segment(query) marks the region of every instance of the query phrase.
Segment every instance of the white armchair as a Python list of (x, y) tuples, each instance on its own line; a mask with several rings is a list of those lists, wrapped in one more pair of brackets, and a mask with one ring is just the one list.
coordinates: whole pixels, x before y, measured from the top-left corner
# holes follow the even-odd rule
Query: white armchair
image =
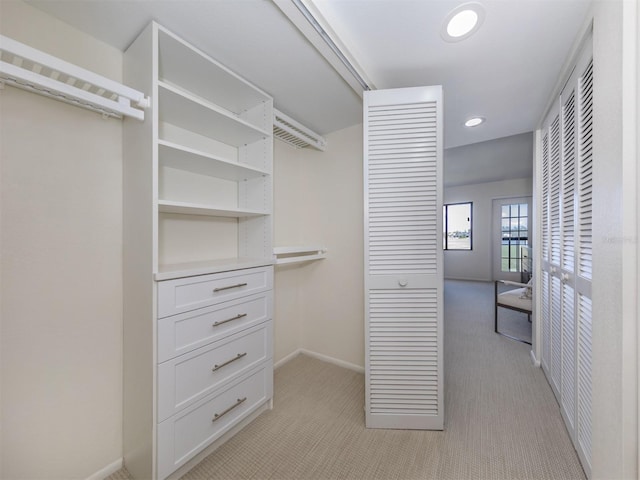
[[(495, 320), (494, 329), (496, 333), (506, 336), (510, 338), (524, 343), (531, 344), (531, 342), (505, 334), (499, 331), (498, 324), (498, 308), (505, 308), (527, 314), (527, 320), (531, 323), (531, 317), (533, 301), (532, 283), (533, 278), (526, 284), (517, 282), (502, 280), (495, 281)], [(515, 287), (503, 292), (499, 292), (499, 284)]]

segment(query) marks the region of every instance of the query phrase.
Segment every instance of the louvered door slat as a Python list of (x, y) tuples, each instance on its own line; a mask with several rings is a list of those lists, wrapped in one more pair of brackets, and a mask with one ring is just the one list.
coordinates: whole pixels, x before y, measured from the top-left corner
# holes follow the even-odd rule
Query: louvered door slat
[(592, 431), (591, 411), (592, 391), (592, 310), (591, 299), (586, 296), (578, 295), (578, 317), (579, 325), (578, 358), (578, 381), (577, 404), (577, 441), (585, 456), (586, 461), (590, 464), (592, 443), (591, 439)]
[(561, 177), (562, 187), (562, 253), (561, 257), (562, 269), (573, 272), (574, 268), (575, 242), (575, 231), (574, 210), (576, 149), (575, 106), (575, 93), (572, 91), (563, 107), (562, 118), (563, 127), (562, 132), (562, 173)]
[(590, 62), (581, 79), (580, 86), (581, 97), (580, 102), (579, 167), (578, 223), (578, 274), (586, 279), (592, 280), (592, 231), (593, 207), (592, 203), (593, 191), (593, 158), (592, 154), (593, 142), (593, 94), (592, 90), (593, 78), (593, 62)]
[(442, 396), (442, 331), (441, 180), (441, 89), (414, 88), (365, 92), (365, 245), (366, 387), (366, 419), (368, 428), (410, 428), (441, 429), (443, 425)]
[(542, 235), (541, 239), (542, 249), (542, 257), (547, 263), (550, 259), (550, 240), (549, 235), (550, 231), (549, 226), (549, 209), (550, 197), (549, 193), (550, 183), (549, 168), (550, 170), (549, 147), (549, 133), (545, 130), (542, 141)]
[(540, 313), (542, 321), (542, 337), (541, 341), (542, 345), (542, 361), (541, 361), (543, 369), (549, 374), (551, 362), (551, 351), (552, 347), (551, 336), (550, 296), (550, 276), (548, 272), (544, 271), (542, 272), (541, 293), (541, 313)]
[(573, 435), (575, 419), (575, 404), (576, 398), (575, 394), (576, 372), (576, 354), (575, 350), (576, 336), (574, 302), (574, 289), (568, 285), (562, 285), (561, 292), (563, 307), (562, 316), (562, 346), (561, 401), (566, 423), (571, 434)]
[(551, 263), (558, 266), (560, 265), (561, 235), (560, 226), (561, 217), (560, 208), (561, 180), (560, 153), (560, 121), (558, 115), (551, 124), (550, 131), (550, 167), (549, 198), (550, 258)]
[(551, 307), (550, 311), (551, 317), (551, 380), (552, 386), (558, 396), (561, 389), (562, 365), (562, 328), (561, 305), (561, 283), (559, 279), (555, 277), (551, 277)]

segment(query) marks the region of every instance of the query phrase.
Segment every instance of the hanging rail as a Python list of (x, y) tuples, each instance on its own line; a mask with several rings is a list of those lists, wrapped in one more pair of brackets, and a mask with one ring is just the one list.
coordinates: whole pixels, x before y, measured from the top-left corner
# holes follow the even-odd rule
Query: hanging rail
[(273, 252), (276, 259), (276, 265), (285, 264), (304, 262), (325, 259), (327, 255), (327, 249), (323, 247), (311, 246), (298, 246), (294, 247), (274, 247)]
[(294, 147), (299, 148), (311, 147), (321, 151), (325, 151), (327, 143), (325, 138), (306, 127), (299, 122), (274, 108), (273, 112), (273, 132), (275, 137)]
[(28, 46), (0, 34), (0, 82), (5, 83), (113, 117), (129, 116), (140, 120), (144, 120), (144, 108), (150, 107), (150, 99), (143, 93)]

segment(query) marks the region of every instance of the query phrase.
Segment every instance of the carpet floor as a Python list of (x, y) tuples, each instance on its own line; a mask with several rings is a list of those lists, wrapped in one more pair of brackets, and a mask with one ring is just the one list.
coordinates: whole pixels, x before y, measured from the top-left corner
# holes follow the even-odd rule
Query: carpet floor
[[(276, 369), (274, 409), (264, 413), (238, 434), (205, 459), (182, 478), (186, 480), (209, 479), (378, 479), (382, 480), (421, 479), (581, 479), (585, 477), (562, 420), (557, 403), (542, 371), (532, 365), (529, 354), (530, 346), (493, 333), (493, 284), (488, 282), (447, 281), (445, 285), (444, 367), (445, 371), (445, 431), (376, 430), (364, 429), (364, 375), (302, 355)], [(127, 480), (131, 477), (123, 468), (108, 480)]]

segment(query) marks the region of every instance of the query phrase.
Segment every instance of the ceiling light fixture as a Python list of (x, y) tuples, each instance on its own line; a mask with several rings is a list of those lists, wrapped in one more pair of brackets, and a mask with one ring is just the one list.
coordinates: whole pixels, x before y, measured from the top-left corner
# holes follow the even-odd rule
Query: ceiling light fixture
[(465, 122), (465, 126), (468, 127), (474, 127), (478, 126), (486, 121), (487, 120), (483, 117), (474, 117), (469, 119)]
[(480, 3), (470, 2), (461, 5), (452, 10), (447, 16), (442, 26), (441, 33), (442, 38), (448, 42), (458, 42), (467, 38), (478, 30), (484, 20), (484, 8)]

